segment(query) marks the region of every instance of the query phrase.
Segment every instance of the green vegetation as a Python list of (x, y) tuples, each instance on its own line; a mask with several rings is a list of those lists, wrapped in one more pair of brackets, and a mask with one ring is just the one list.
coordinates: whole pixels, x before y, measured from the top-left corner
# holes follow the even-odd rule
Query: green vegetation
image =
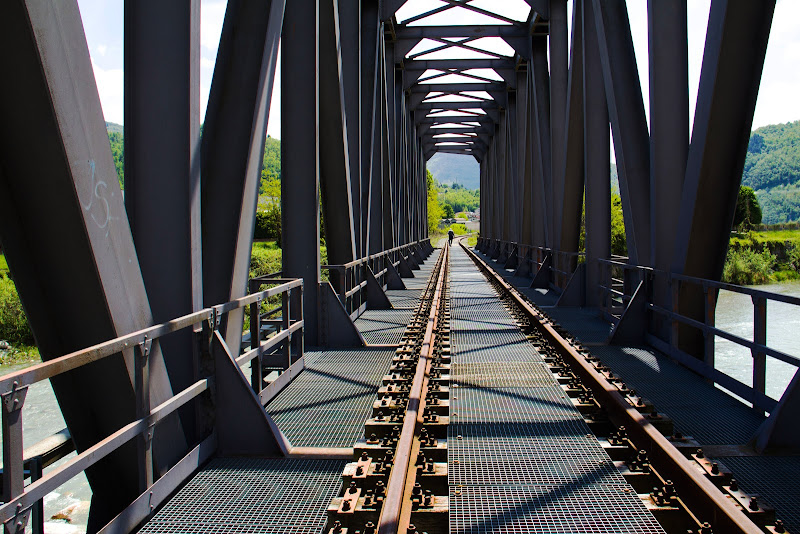
[(121, 188), (124, 188), (124, 150), (123, 135), (121, 131), (109, 131), (109, 141), (113, 159), (118, 176), (119, 183)]
[(800, 120), (789, 123), (765, 126), (756, 130), (751, 134), (741, 183), (753, 189), (763, 211), (763, 223), (770, 224), (800, 220)]
[(477, 245), (478, 236), (474, 234), (474, 236), (467, 238), (467, 243), (466, 243), (468, 247), (473, 247)]
[[(621, 197), (612, 191), (611, 196), (611, 240), (610, 238), (611, 251), (612, 255), (627, 256), (627, 247), (624, 222), (621, 203)], [(584, 203), (581, 224), (581, 231), (579, 245), (579, 250), (585, 253), (585, 200)]]
[(772, 280), (773, 266), (776, 261), (775, 255), (771, 254), (765, 246), (762, 251), (758, 252), (750, 248), (737, 249), (729, 248), (723, 272), (723, 281), (730, 283), (741, 285), (750, 285), (767, 283)]
[(740, 284), (758, 284), (779, 281), (800, 279), (800, 230), (773, 230), (771, 231), (752, 231), (745, 233), (734, 232), (731, 237), (723, 275), (723, 281)]
[(448, 204), (445, 203), (443, 206), (444, 212), (443, 214), (444, 218), (454, 218), (455, 215), (454, 212), (452, 205)]
[(471, 231), (467, 229), (465, 225), (460, 223), (458, 224), (452, 224), (448, 229), (448, 230), (452, 230), (456, 236), (467, 235), (465, 234), (471, 233)]
[(441, 189), (439, 199), (443, 205), (450, 206), (453, 214), (446, 218), (452, 218), (456, 212), (474, 211), (480, 206), (480, 197), (479, 190), (469, 190), (457, 183), (451, 185), (438, 183), (438, 185)]
[(34, 345), (35, 341), (29, 326), (17, 291), (14, 282), (10, 277), (4, 255), (0, 254), (0, 341), (5, 341), (11, 345), (10, 349), (0, 348), (0, 364), (14, 364), (40, 360), (38, 350)]
[(747, 186), (740, 186), (733, 222), (733, 227), (738, 228), (749, 229), (761, 223), (762, 217), (762, 211), (753, 189)]
[(439, 221), (444, 217), (444, 210), (440, 202), (436, 182), (430, 170), (427, 170), (426, 183), (427, 181), (427, 216), (428, 232), (431, 237), (440, 233), (439, 226)]

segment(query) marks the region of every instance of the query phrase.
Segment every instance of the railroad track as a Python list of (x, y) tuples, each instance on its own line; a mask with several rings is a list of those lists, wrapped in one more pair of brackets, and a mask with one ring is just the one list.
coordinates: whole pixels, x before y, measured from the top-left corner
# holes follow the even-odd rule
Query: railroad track
[(773, 509), (759, 497), (742, 493), (726, 468), (705, 458), (701, 449), (690, 439), (674, 432), (671, 421), (658, 413), (654, 406), (630, 389), (572, 336), (512, 286), (475, 253), (461, 243), (462, 247), (495, 288), (529, 339), (544, 356), (552, 371), (569, 394), (622, 473), (644, 500), (648, 508), (668, 533), (734, 534), (787, 533), (780, 521), (776, 521)]
[[(447, 434), (450, 421), (450, 363), (449, 246), (444, 246), (413, 319), (406, 330), (373, 405), (373, 415), (365, 424), (364, 439), (355, 444), (353, 461), (344, 468), (341, 494), (330, 502), (325, 534), (431, 534), (450, 531)], [(462, 248), (490, 282), (521, 330), (544, 360), (555, 378), (630, 486), (668, 534), (786, 533), (767, 503), (741, 492), (727, 469), (706, 459), (693, 441), (674, 432), (670, 419), (658, 413), (646, 399), (640, 398), (574, 338), (514, 288), (462, 242)]]
[(365, 439), (354, 446), (354, 461), (347, 464), (344, 470), (341, 496), (334, 498), (328, 509), (328, 522), (324, 531), (334, 534), (379, 534), (438, 531), (447, 523), (447, 457), (446, 438), (449, 419), (449, 320), (448, 287), (449, 245), (445, 245), (411, 322), (405, 332), (373, 405), (373, 416), (365, 424)]

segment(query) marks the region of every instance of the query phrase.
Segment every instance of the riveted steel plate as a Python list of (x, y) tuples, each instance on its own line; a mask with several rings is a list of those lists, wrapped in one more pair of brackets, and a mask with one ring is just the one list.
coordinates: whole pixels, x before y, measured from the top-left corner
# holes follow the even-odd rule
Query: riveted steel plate
[(340, 489), (340, 474), (346, 462), (334, 460), (218, 458), (214, 460), (191, 480), (139, 532), (150, 534), (235, 532), (240, 533), (289, 532), (301, 534), (320, 534), (325, 523), (327, 506)]

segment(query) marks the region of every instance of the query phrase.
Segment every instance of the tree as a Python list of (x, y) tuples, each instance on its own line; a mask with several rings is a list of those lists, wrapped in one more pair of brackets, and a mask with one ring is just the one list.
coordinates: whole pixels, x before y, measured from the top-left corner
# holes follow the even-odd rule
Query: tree
[(453, 218), (454, 216), (454, 212), (453, 207), (449, 204), (444, 204), (444, 218)]
[(427, 169), (427, 218), (429, 235), (433, 235), (438, 228), (439, 223), (443, 216), (443, 209), (438, 197), (438, 192), (435, 181), (430, 171)]
[(755, 192), (751, 187), (741, 186), (739, 192), (736, 205), (733, 223), (733, 228), (738, 228), (749, 229), (756, 225), (760, 224), (762, 219), (762, 211), (755, 194)]

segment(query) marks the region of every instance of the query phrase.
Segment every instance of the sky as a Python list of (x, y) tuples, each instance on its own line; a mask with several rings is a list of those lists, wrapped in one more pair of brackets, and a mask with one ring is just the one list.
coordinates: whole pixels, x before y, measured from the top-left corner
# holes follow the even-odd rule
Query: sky
[[(778, 0), (775, 12), (753, 124), (753, 129), (766, 125), (800, 120), (800, 70), (796, 67), (800, 62), (800, 3), (796, 0)], [(123, 118), (123, 0), (78, 0), (104, 114), (107, 121), (122, 124)], [(201, 120), (204, 115), (213, 72), (213, 68), (226, 5), (226, 0), (201, 0), (201, 103)], [(711, 0), (687, 0), (688, 9), (690, 117), (693, 117), (709, 9)], [(645, 0), (627, 0), (634, 44), (643, 92), (646, 112), (648, 107), (647, 40), (647, 16)], [(280, 139), (280, 65), (279, 61), (268, 126), (268, 135)], [(398, 13), (398, 18), (443, 4), (437, 0), (410, 0)], [(442, 14), (446, 24), (467, 23), (470, 15), (462, 16), (450, 10)], [(523, 0), (503, 0), (504, 9), (510, 14), (524, 6)], [(495, 10), (498, 4), (497, 0), (472, 0), (474, 5)]]

